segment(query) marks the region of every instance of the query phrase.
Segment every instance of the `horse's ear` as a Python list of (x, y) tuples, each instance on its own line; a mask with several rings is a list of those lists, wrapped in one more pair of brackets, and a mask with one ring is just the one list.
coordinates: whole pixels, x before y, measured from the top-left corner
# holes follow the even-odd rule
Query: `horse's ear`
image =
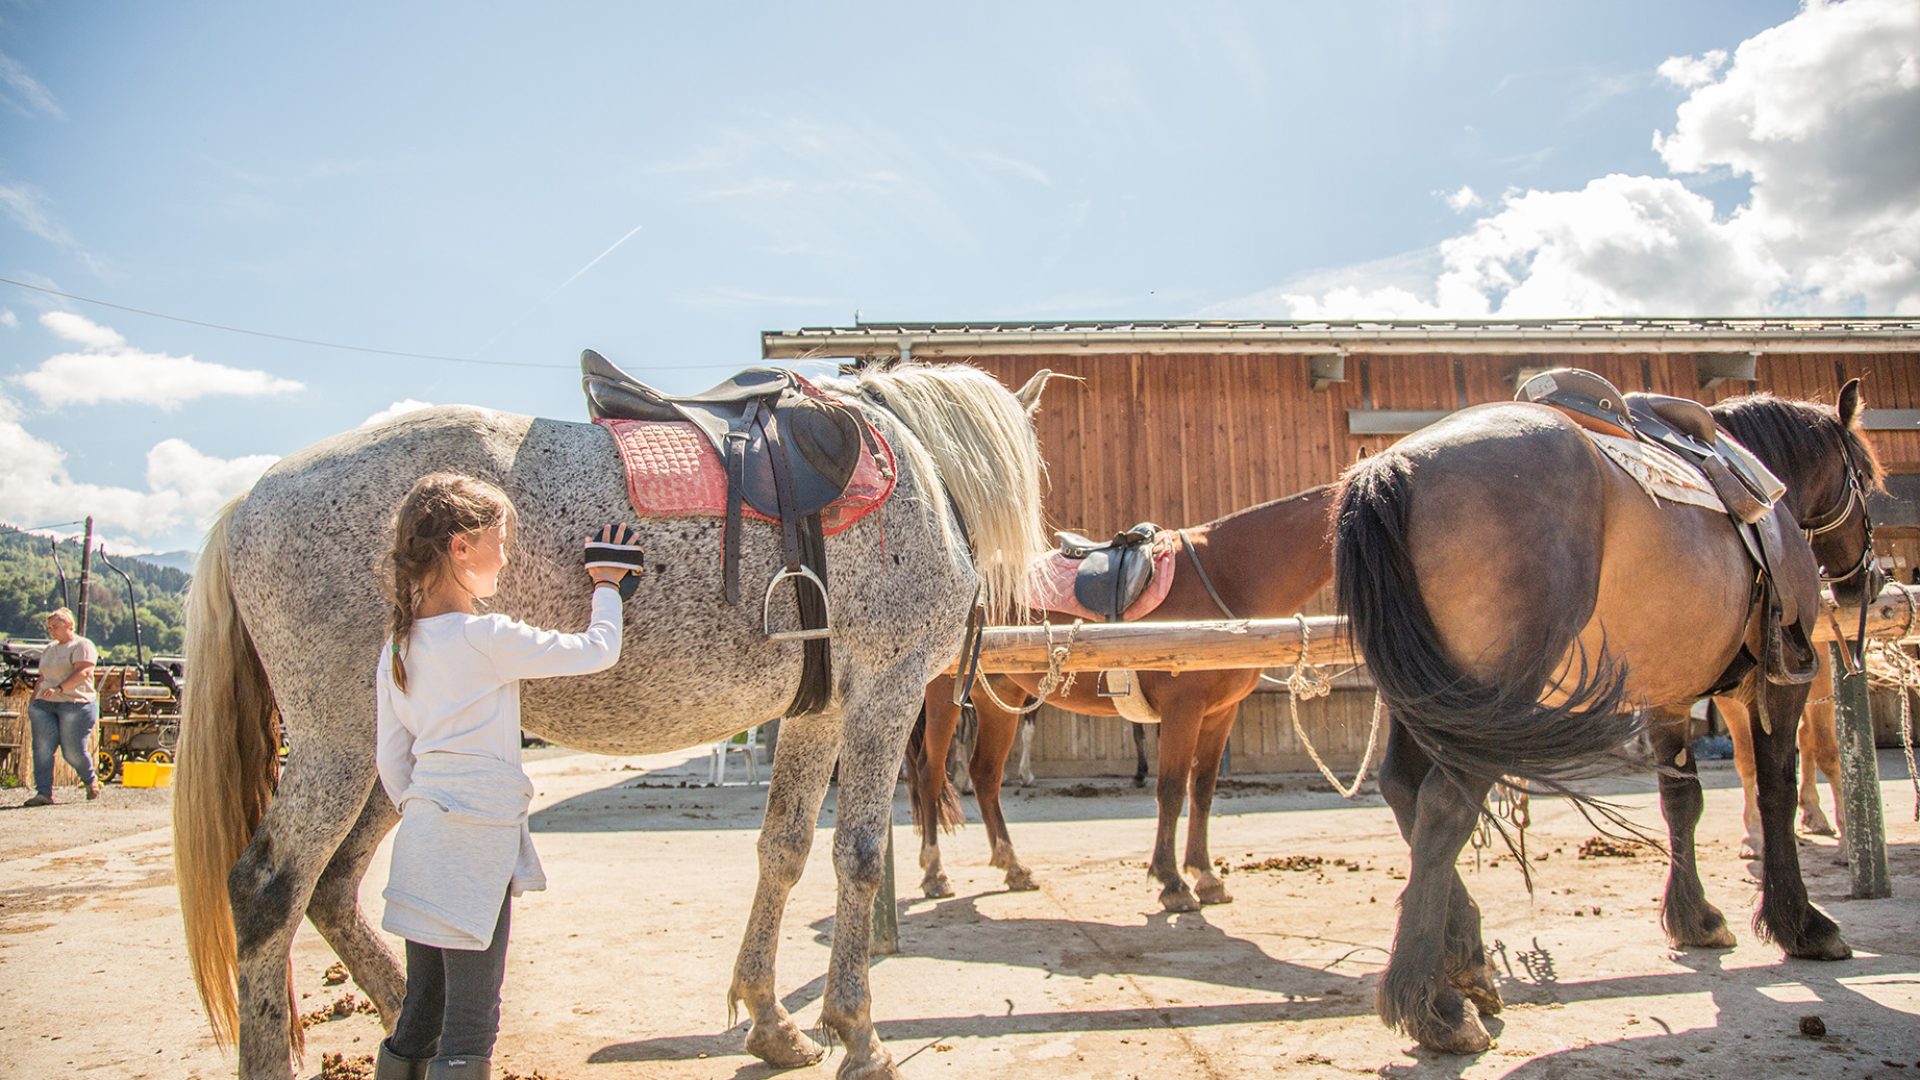
[(1028, 414), (1032, 414), (1038, 409), (1042, 393), (1048, 381), (1056, 375), (1050, 369), (1042, 368), (1033, 375), (1014, 395)]
[(1844, 427), (1853, 428), (1861, 410), (1860, 380), (1855, 378), (1849, 380), (1841, 390), (1838, 409), (1840, 421)]

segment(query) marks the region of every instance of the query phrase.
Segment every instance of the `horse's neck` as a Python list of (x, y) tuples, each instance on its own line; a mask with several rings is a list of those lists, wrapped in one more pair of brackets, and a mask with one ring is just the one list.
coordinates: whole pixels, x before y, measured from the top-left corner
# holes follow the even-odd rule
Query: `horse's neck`
[(1204, 571), (1238, 617), (1282, 617), (1298, 612), (1333, 575), (1333, 546), (1330, 513), (1339, 485), (1329, 484), (1231, 514), (1203, 526), (1205, 545), (1201, 553)]

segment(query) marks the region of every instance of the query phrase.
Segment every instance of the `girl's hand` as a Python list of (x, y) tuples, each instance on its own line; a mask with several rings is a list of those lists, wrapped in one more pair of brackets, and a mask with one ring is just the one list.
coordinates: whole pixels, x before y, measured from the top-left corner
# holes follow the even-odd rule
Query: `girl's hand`
[(622, 523), (605, 525), (586, 538), (583, 559), (588, 574), (596, 584), (604, 582), (618, 584), (629, 574), (638, 576), (644, 573), (644, 554), (638, 543), (638, 532), (630, 525)]

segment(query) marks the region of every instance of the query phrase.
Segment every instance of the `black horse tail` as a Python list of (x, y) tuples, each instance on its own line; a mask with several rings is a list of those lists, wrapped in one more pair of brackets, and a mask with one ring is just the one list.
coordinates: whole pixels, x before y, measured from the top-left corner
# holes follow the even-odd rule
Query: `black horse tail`
[(944, 761), (930, 764), (927, 759), (926, 734), (926, 710), (924, 702), (912, 730), (906, 752), (906, 764), (909, 780), (910, 802), (913, 824), (930, 840), (935, 834), (935, 829), (951, 833), (966, 822), (964, 811)]
[(1407, 526), (1414, 466), (1399, 454), (1376, 455), (1349, 470), (1340, 494), (1336, 520), (1335, 583), (1339, 610), (1349, 618), (1349, 630), (1392, 716), (1440, 770), (1460, 784), (1482, 787), (1510, 776), (1525, 780), (1536, 790), (1568, 795), (1585, 808), (1605, 806), (1567, 789), (1567, 782), (1623, 765), (1626, 746), (1640, 734), (1644, 721), (1622, 708), (1626, 671), (1601, 648), (1594, 663), (1582, 652), (1576, 678), (1562, 705), (1542, 705), (1539, 699), (1579, 631), (1577, 606), (1567, 605), (1566, 623), (1544, 637), (1539, 657), (1509, 679), (1483, 683), (1459, 669), (1446, 652), (1420, 590), (1408, 544)]

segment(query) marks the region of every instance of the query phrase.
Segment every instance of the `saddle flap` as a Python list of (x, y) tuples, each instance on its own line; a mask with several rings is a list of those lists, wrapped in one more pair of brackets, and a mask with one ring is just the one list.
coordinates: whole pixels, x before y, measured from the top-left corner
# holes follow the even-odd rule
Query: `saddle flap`
[(1804, 684), (1812, 679), (1817, 668), (1817, 653), (1812, 638), (1815, 618), (1821, 604), (1819, 572), (1811, 550), (1783, 504), (1776, 504), (1758, 523), (1737, 526), (1762, 569), (1767, 584), (1765, 605), (1759, 616), (1768, 680), (1780, 684)]
[(1152, 548), (1143, 542), (1136, 541), (1123, 546), (1107, 545), (1094, 549), (1079, 561), (1074, 581), (1075, 596), (1079, 603), (1105, 621), (1120, 621), (1122, 616), (1147, 589), (1155, 572)]

